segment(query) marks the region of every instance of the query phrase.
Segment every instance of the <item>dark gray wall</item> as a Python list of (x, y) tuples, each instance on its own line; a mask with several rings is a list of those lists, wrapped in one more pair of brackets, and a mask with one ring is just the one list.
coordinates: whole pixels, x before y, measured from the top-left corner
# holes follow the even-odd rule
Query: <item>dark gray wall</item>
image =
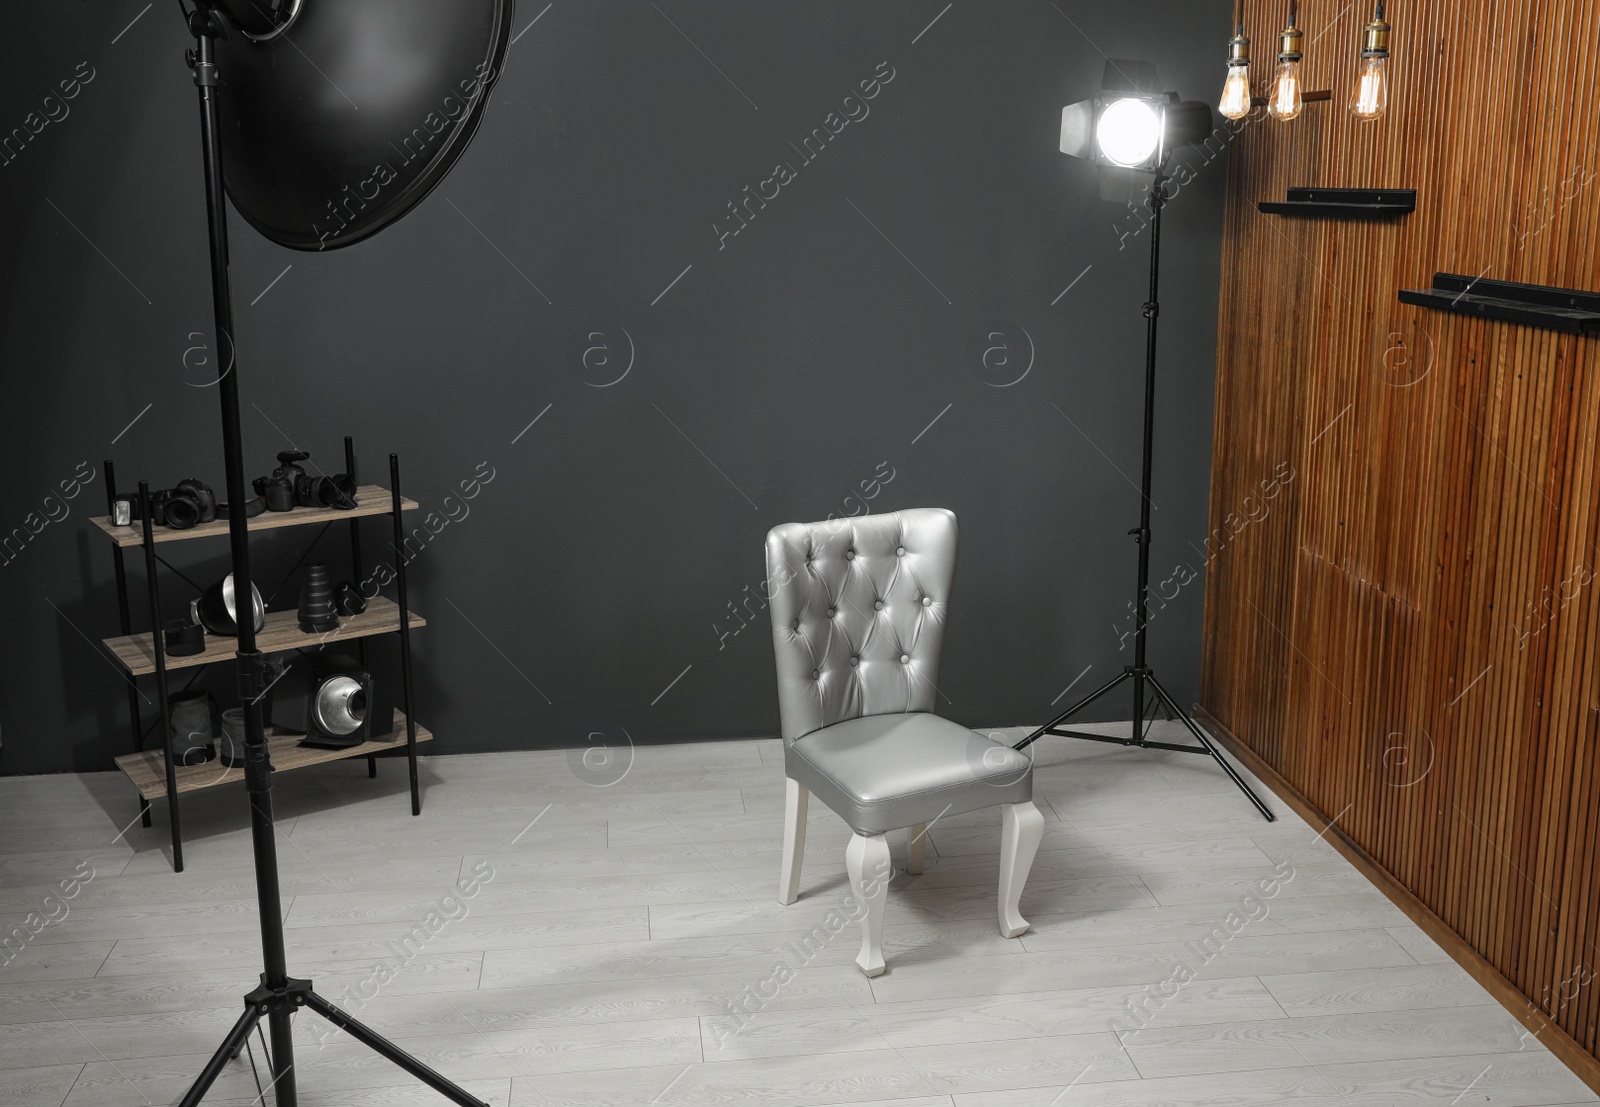
[[(963, 547), (942, 683), (948, 715), (971, 725), (1030, 724), (1090, 665), (1079, 691), (1118, 670), (1133, 574), (1146, 249), (1126, 211), (1098, 199), (1092, 169), (1055, 153), (1059, 107), (1097, 90), (1105, 55), (1150, 58), (1186, 97), (1212, 97), (1227, 23), (1223, 0), (1105, 4), (1071, 0), (941, 4), (941, 0), (753, 4), (722, 0), (582, 4), (558, 0), (515, 43), (475, 144), (441, 187), (403, 221), (369, 243), (317, 256), (277, 249), (233, 219), (233, 265), (248, 448), (256, 472), (291, 441), (334, 463), (342, 434), (354, 434), (369, 480), (399, 450), (411, 495), (448, 522), (413, 562), (421, 710), (444, 752), (578, 745), (596, 728), (625, 728), (636, 741), (773, 734), (778, 723), (766, 613), (758, 606), (763, 534), (773, 523), (860, 511), (859, 488), (880, 480), (872, 511), (942, 504), (959, 514)], [(0, 74), (0, 128), (58, 115), (0, 167), (5, 242), (0, 527), (41, 529), (1, 564), (0, 772), (103, 769), (128, 746), (122, 683), (95, 642), (116, 630), (111, 558), (84, 521), (105, 509), (101, 459), (161, 486), (191, 473), (221, 485), (215, 390), (192, 385), (209, 313), (194, 90), (180, 56), (189, 40), (169, 0), (15, 6)], [(1205, 530), (1223, 169), (1190, 156), (1200, 170), (1171, 207), (1165, 253), (1164, 351), (1155, 491), (1158, 581), (1181, 559), (1198, 569)], [(1154, 617), (1153, 662), (1186, 701), (1197, 691), (1202, 585), (1197, 579)], [(883, 64), (894, 77), (810, 165), (792, 149)], [(725, 206), (782, 162), (797, 175), (736, 237)], [(1025, 378), (997, 388), (1021, 368), (980, 371), (987, 334), (1003, 325), (1037, 353)], [(225, 541), (169, 548), (185, 571), (208, 579), (224, 571)], [(289, 541), (260, 542), (261, 575), (272, 581), (293, 563)], [(590, 348), (605, 342), (633, 367), (614, 387)], [(84, 461), (96, 475), (71, 502), (47, 499)], [(483, 466), (494, 477), (470, 503), (444, 499)], [(172, 615), (190, 593), (169, 577)], [(519, 29), (541, 12), (536, 0), (517, 13)]]

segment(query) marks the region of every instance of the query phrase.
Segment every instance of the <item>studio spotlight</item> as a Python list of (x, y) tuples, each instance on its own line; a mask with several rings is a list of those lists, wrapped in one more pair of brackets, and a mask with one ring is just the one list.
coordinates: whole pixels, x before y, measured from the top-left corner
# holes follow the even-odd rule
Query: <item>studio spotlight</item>
[(1109, 163), (1126, 168), (1147, 168), (1160, 153), (1163, 134), (1162, 108), (1161, 103), (1130, 97), (1113, 101), (1104, 107), (1097, 127), (1096, 140), (1099, 154)]
[[(1138, 543), (1134, 662), (1113, 679), (1023, 739), (1015, 748), (1022, 749), (1048, 735), (1211, 756), (1268, 822), (1276, 817), (1158, 680), (1147, 660), (1151, 542), (1151, 510), (1162, 210), (1170, 199), (1168, 161), (1174, 148), (1203, 143), (1213, 129), (1209, 104), (1180, 101), (1176, 93), (1159, 94), (1159, 79), (1153, 64), (1108, 58), (1100, 96), (1063, 108), (1060, 144), (1061, 153), (1096, 163), (1102, 198), (1131, 200), (1141, 195), (1150, 214), (1147, 232), (1150, 254), (1148, 295), (1143, 304), (1146, 332), (1140, 523), (1128, 532)], [(1132, 730), (1126, 738), (1071, 728), (1063, 725), (1124, 683), (1132, 685)], [(1149, 739), (1149, 725), (1162, 707), (1170, 719), (1183, 723), (1194, 743), (1176, 743)]]
[(1179, 100), (1176, 93), (1159, 93), (1159, 77), (1151, 63), (1122, 59), (1107, 60), (1101, 95), (1063, 107), (1059, 148), (1062, 153), (1100, 166), (1102, 197), (1109, 200), (1131, 200), (1149, 190), (1148, 174), (1157, 172), (1175, 148), (1202, 143), (1212, 130), (1211, 108), (1205, 103)]

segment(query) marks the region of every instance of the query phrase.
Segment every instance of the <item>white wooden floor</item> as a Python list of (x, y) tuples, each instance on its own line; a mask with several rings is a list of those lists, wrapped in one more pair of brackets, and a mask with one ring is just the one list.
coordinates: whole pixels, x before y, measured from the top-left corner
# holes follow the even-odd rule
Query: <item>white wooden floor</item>
[[(1036, 796), (1047, 830), (1022, 906), (1034, 931), (1010, 942), (995, 933), (998, 811), (935, 823), (925, 876), (895, 878), (887, 914), (888, 974), (869, 982), (853, 966), (857, 931), (829, 935), (846, 895), (843, 824), (814, 802), (801, 901), (786, 909), (776, 903), (783, 770), (776, 740), (639, 748), (631, 772), (608, 788), (584, 782), (563, 752), (431, 758), (424, 763), (425, 814), (411, 819), (399, 761), (369, 782), (361, 762), (287, 773), (278, 781), (279, 842), (291, 970), (496, 1106), (1026, 1107), (1559, 1105), (1600, 1101), (1291, 811), (1267, 825), (1209, 761), (1050, 738), (1038, 750)], [(174, 1103), (232, 1021), (260, 968), (244, 792), (232, 785), (185, 802), (188, 872), (170, 872), (164, 823), (113, 839), (137, 812), (125, 779), (107, 774), (0, 779), (0, 916), (6, 930), (61, 905), (45, 899), (63, 878), (94, 875), (0, 973), (0, 1107)], [(301, 1103), (371, 1106), (444, 1102), (305, 1014), (298, 1018)], [(209, 1102), (243, 1107), (258, 1094), (245, 1058), (227, 1068)], [(1273, 897), (1245, 899), (1277, 876)]]

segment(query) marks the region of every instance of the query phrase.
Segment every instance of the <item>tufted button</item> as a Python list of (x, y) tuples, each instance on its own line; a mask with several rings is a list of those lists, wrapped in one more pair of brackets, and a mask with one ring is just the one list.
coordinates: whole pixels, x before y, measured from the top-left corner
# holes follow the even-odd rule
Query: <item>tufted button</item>
[(812, 679), (816, 680), (820, 679), (820, 670), (813, 670), (812, 675)]
[(793, 622), (793, 629), (798, 630), (800, 626), (800, 619), (796, 618)]
[(851, 549), (847, 551), (845, 556), (847, 560), (853, 560), (856, 555), (855, 550)]
[(922, 606), (927, 607), (931, 606), (932, 602), (931, 597), (925, 596), (921, 600)]
[(906, 553), (905, 547), (901, 546), (896, 549), (897, 556), (903, 557)]
[(881, 600), (876, 600), (874, 606), (876, 610), (883, 610), (884, 606), (884, 602)]
[(835, 607), (829, 607), (827, 611), (827, 617), (831, 619), (836, 616), (837, 610)]
[(910, 659), (908, 655), (902, 654), (900, 658), (900, 661), (903, 665), (908, 664)]
[(853, 667), (859, 666), (860, 660), (859, 656), (852, 656), (851, 661), (852, 668)]

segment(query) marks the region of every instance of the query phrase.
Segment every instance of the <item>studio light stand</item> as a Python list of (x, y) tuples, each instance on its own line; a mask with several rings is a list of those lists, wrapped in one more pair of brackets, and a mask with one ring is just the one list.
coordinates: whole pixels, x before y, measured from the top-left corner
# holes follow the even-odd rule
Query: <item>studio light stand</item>
[[(1198, 137), (1209, 133), (1210, 113), (1208, 106), (1163, 104), (1145, 90), (1155, 86), (1153, 68), (1146, 63), (1108, 60), (1105, 88), (1132, 95), (1102, 98), (1070, 106), (1064, 111), (1062, 152), (1073, 153), (1078, 149), (1097, 153), (1102, 164), (1103, 188), (1109, 175), (1112, 189), (1132, 170), (1154, 173), (1145, 201), (1149, 211), (1150, 257), (1148, 298), (1142, 309), (1147, 323), (1140, 516), (1138, 526), (1128, 532), (1138, 544), (1138, 570), (1133, 663), (1108, 682), (1020, 741), (1014, 748), (1020, 750), (1049, 735), (1141, 748), (1191, 753), (1211, 757), (1268, 821), (1277, 818), (1160, 682), (1147, 661), (1148, 607), (1151, 536), (1151, 506), (1162, 211), (1167, 202), (1169, 147), (1177, 142), (1173, 118), (1203, 110), (1206, 127), (1190, 131)], [(1127, 738), (1063, 727), (1066, 723), (1117, 688), (1132, 683), (1133, 711), (1130, 733)], [(1111, 119), (1120, 126), (1140, 123), (1139, 108), (1128, 108), (1117, 115), (1126, 105), (1146, 105), (1157, 132), (1147, 151), (1136, 140), (1130, 148), (1126, 134), (1101, 138), (1098, 132)], [(1171, 719), (1182, 723), (1199, 745), (1149, 740), (1146, 712), (1163, 705)], [(1194, 125), (1180, 118), (1177, 126)]]
[[(309, 981), (288, 975), (272, 803), (272, 767), (265, 732), (263, 701), (270, 680), (264, 655), (258, 650), (253, 619), (238, 619), (237, 678), (245, 728), (245, 770), (264, 963), (259, 986), (244, 997), (244, 1011), (181, 1101), (181, 1107), (196, 1107), (264, 1019), (268, 1026), (271, 1091), (278, 1107), (294, 1107), (298, 1104), (291, 1018), (301, 1008), (311, 1011), (450, 1100), (465, 1107), (488, 1107), (480, 1100), (321, 997)], [(251, 596), (248, 517), (240, 416), (239, 367), (233, 336), (220, 95), (222, 86), (216, 55), (219, 41), (231, 35), (261, 43), (277, 36), (303, 9), (324, 0), (270, 0), (271, 13), (257, 2), (224, 15), (225, 0), (195, 0), (195, 7), (184, 14), (197, 46), (186, 53), (199, 93), (202, 150), (214, 316), (218, 342), (227, 352), (218, 380), (228, 503), (240, 509), (229, 511), (230, 554), (236, 595)], [(427, 190), (426, 186), (383, 212), (373, 211), (367, 233), (411, 207)], [(230, 87), (230, 95), (248, 86), (247, 78)], [(434, 172), (434, 180), (449, 166), (447, 161)], [(369, 172), (373, 161), (357, 162)]]

